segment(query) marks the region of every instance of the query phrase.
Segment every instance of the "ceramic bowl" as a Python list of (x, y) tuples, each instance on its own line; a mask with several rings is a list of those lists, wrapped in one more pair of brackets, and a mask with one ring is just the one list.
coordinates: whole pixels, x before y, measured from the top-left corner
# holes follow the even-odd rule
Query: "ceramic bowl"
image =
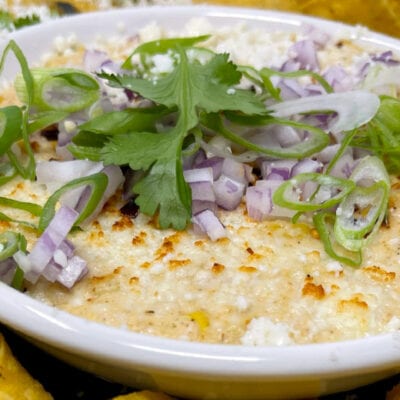
[[(135, 387), (161, 390), (176, 396), (191, 399), (244, 399), (248, 400), (301, 398), (326, 394), (345, 390), (366, 384), (400, 372), (400, 332), (345, 342), (277, 347), (252, 347), (193, 343), (138, 334), (90, 322), (50, 307), (0, 283), (0, 321), (59, 358), (77, 367), (108, 379)], [(134, 34), (139, 28), (153, 21), (168, 27), (178, 27), (194, 16), (206, 16), (215, 25), (232, 24), (242, 21), (246, 22), (249, 26), (296, 30), (305, 22), (311, 23), (329, 32), (338, 29), (346, 29), (360, 41), (400, 51), (400, 42), (386, 36), (328, 21), (292, 14), (251, 9), (210, 6), (187, 6), (183, 7), (159, 7), (126, 9), (67, 17), (21, 30), (10, 35), (21, 47), (30, 61), (37, 61), (52, 45), (54, 38), (58, 35), (76, 34), (81, 42), (90, 42), (99, 32), (104, 35), (111, 35), (118, 32), (122, 24)], [(17, 63), (8, 61), (1, 77), (10, 78), (17, 72)], [(0, 49), (6, 45), (7, 37), (0, 40)]]

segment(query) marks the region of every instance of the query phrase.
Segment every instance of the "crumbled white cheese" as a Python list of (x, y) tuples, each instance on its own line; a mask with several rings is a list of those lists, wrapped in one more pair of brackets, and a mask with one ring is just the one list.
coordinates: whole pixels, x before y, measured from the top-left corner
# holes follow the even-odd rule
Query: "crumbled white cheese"
[(247, 310), (249, 306), (248, 301), (245, 296), (238, 296), (236, 302), (236, 307), (237, 307), (239, 311), (245, 311)]
[(293, 341), (290, 337), (288, 327), (286, 324), (280, 323), (275, 323), (267, 317), (253, 318), (249, 324), (246, 332), (241, 339), (241, 343), (244, 345), (258, 346), (269, 345), (276, 345), (278, 346), (289, 345), (293, 343)]

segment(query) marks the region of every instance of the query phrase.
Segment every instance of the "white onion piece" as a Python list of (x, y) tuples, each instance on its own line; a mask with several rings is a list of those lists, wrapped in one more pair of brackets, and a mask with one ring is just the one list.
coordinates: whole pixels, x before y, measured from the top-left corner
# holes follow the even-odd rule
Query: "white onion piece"
[(53, 257), (54, 253), (65, 239), (70, 231), (79, 215), (79, 213), (71, 208), (70, 207), (62, 206), (56, 213), (51, 221), (36, 243), (27, 257), (30, 264), (30, 267), (34, 274), (33, 275), (27, 274), (25, 276), (31, 283), (35, 283), (38, 278), (37, 274), (41, 274), (42, 272)]
[(197, 214), (192, 217), (192, 222), (199, 227), (202, 232), (208, 235), (210, 239), (214, 241), (224, 237), (226, 237), (226, 232), (225, 228), (221, 222), (218, 218), (212, 211), (207, 209)]
[(361, 88), (366, 90), (379, 92), (377, 93), (382, 94), (382, 89), (386, 89), (394, 86), (398, 87), (400, 83), (400, 65), (389, 67), (382, 65), (377, 65), (376, 67), (370, 68), (364, 80), (361, 84)]
[(218, 180), (214, 182), (213, 186), (215, 197), (216, 204), (224, 209), (229, 210), (233, 210), (237, 208), (241, 202), (246, 186), (244, 183), (235, 180), (223, 174), (222, 174)]
[[(108, 165), (100, 171), (108, 176), (108, 183), (105, 191), (102, 198), (94, 211), (82, 224), (86, 224), (91, 221), (100, 213), (104, 206), (107, 201), (114, 195), (116, 191), (124, 181), (124, 177), (122, 172), (119, 166), (113, 165)], [(77, 205), (76, 208), (78, 211), (83, 210), (87, 200), (86, 196), (88, 195), (86, 187), (82, 193), (82, 196)]]
[(329, 130), (333, 133), (337, 133), (354, 129), (366, 123), (372, 119), (378, 110), (380, 103), (379, 97), (375, 94), (360, 90), (356, 90), (342, 93), (332, 93), (302, 98), (279, 103), (271, 106), (270, 109), (275, 117), (284, 118), (298, 114), (319, 111), (332, 111), (337, 113), (338, 115), (330, 125)]
[[(59, 161), (52, 160), (50, 161), (45, 161), (37, 163), (36, 168), (36, 177), (38, 183), (46, 185), (47, 189), (52, 192), (67, 183), (75, 179), (94, 174), (101, 171), (104, 167), (102, 162), (95, 162), (87, 160), (81, 160)], [(79, 198), (79, 193), (83, 190), (79, 188), (72, 197), (69, 193), (69, 197), (64, 195), (63, 198), (64, 202), (73, 208), (76, 204)]]
[(214, 179), (213, 176), (213, 170), (210, 166), (205, 168), (200, 168), (188, 169), (183, 171), (184, 178), (187, 183), (200, 182), (208, 182), (212, 183)]

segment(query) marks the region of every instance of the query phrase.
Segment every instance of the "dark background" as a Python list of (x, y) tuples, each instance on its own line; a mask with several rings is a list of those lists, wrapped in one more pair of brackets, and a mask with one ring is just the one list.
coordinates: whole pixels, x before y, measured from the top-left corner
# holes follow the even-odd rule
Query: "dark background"
[[(112, 383), (76, 369), (62, 362), (40, 350), (5, 327), (0, 324), (0, 331), (4, 336), (13, 353), (20, 362), (31, 375), (40, 382), (49, 393), (51, 393), (55, 400), (108, 400), (115, 396), (132, 392), (135, 389), (118, 384)], [(318, 400), (385, 400), (387, 394), (396, 384), (400, 384), (400, 374), (388, 379), (351, 391), (322, 397)], [(400, 400), (400, 398), (390, 400)]]

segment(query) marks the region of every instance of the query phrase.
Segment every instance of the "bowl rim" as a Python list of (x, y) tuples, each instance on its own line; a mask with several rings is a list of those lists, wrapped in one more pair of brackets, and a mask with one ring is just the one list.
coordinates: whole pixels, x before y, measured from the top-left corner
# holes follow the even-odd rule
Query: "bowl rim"
[[(319, 376), (350, 375), (357, 371), (361, 373), (400, 368), (400, 332), (396, 332), (347, 341), (328, 343), (282, 346), (269, 346), (255, 347), (239, 345), (226, 345), (189, 342), (141, 334), (92, 322), (57, 309), (43, 303), (0, 283), (0, 295), (2, 302), (0, 309), (0, 321), (21, 333), (56, 348), (102, 360), (118, 360), (119, 364), (174, 371), (183, 374), (192, 374), (217, 377), (234, 376), (244, 379), (249, 376), (262, 378), (269, 377), (284, 379), (295, 376)], [(338, 29), (347, 29), (355, 38), (377, 46), (387, 46), (400, 51), (400, 40), (385, 35), (341, 23), (293, 13), (250, 8), (202, 5), (184, 6), (153, 6), (92, 12), (48, 21), (12, 33), (0, 41), (0, 51), (11, 38), (22, 43), (46, 32), (75, 30), (95, 17), (99, 21), (113, 21), (123, 15), (125, 19), (129, 16), (140, 20), (151, 15), (151, 21), (165, 18), (166, 13), (174, 14), (174, 18), (205, 17), (215, 20), (243, 21), (261, 23), (270, 22), (297, 29), (304, 23), (322, 27), (329, 32)]]

